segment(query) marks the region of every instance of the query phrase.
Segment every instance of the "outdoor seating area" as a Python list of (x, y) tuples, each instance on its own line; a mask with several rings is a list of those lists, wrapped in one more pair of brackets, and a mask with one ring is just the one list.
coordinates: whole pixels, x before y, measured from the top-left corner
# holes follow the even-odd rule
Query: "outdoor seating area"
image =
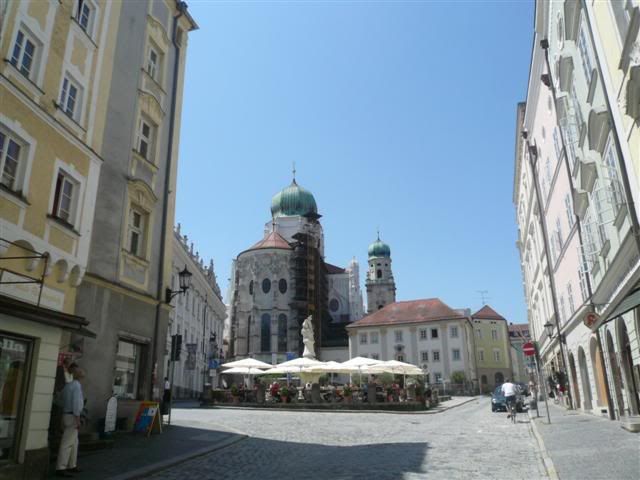
[(255, 406), (283, 408), (370, 409), (384, 409), (421, 410), (438, 404), (438, 390), (424, 385), (425, 371), (414, 365), (396, 361), (385, 362), (364, 357), (357, 357), (345, 362), (323, 362), (309, 358), (301, 357), (274, 366), (249, 358), (222, 365), (225, 388), (211, 391), (210, 398), (204, 400), (206, 404), (227, 404), (250, 407)]

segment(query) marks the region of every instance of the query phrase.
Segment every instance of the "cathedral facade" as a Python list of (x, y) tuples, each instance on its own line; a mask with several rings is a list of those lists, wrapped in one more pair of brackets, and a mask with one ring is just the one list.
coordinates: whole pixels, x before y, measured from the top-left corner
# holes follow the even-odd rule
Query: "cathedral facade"
[(229, 331), (228, 358), (254, 357), (268, 363), (281, 362), (288, 357), (301, 355), (303, 346), (300, 332), (303, 321), (311, 314), (317, 348), (315, 353), (321, 358), (323, 348), (348, 348), (348, 339), (345, 326), (363, 317), (363, 301), (359, 281), (359, 265), (354, 259), (344, 268), (325, 262), (324, 235), (315, 199), (311, 193), (297, 184), (295, 177), (291, 184), (276, 194), (271, 201), (271, 218), (265, 225), (263, 238), (236, 257), (232, 264), (229, 295), (230, 326)]

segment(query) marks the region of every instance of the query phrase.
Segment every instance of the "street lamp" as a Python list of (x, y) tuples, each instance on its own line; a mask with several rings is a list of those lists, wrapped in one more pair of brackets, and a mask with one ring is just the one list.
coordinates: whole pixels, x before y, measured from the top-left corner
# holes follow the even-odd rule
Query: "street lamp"
[(553, 338), (554, 329), (554, 325), (552, 323), (548, 322), (544, 325), (544, 327), (548, 337), (551, 338)]
[(168, 305), (171, 302), (172, 298), (179, 294), (183, 294), (189, 289), (191, 285), (191, 281), (192, 273), (188, 271), (186, 264), (185, 267), (178, 275), (179, 279), (179, 290), (173, 292), (170, 288), (166, 288), (165, 295), (165, 301)]

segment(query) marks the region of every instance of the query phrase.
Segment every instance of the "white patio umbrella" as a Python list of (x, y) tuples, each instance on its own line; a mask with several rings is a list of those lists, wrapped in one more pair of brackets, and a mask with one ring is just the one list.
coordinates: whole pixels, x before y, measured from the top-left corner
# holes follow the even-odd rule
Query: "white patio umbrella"
[(425, 373), (418, 367), (412, 364), (395, 360), (382, 362), (376, 365), (367, 366), (367, 372), (372, 373), (387, 372), (397, 374), (402, 374), (404, 378), (404, 384), (406, 389), (406, 375), (421, 375)]
[(341, 364), (343, 367), (350, 368), (355, 367), (360, 375), (360, 385), (362, 388), (362, 371), (368, 367), (380, 364), (382, 361), (366, 357), (362, 357), (358, 356), (346, 361)]
[(255, 368), (245, 367), (234, 367), (223, 371), (222, 373), (225, 374), (233, 374), (254, 375), (258, 375), (263, 373), (263, 371), (259, 369)]
[(273, 367), (271, 365), (253, 358), (246, 358), (240, 360), (229, 362), (221, 365), (221, 367), (226, 368), (239, 367), (243, 367), (261, 369), (265, 369)]
[(298, 358), (280, 363), (275, 367), (296, 367), (301, 369), (304, 368), (322, 365), (325, 363), (318, 360), (302, 357), (298, 357)]

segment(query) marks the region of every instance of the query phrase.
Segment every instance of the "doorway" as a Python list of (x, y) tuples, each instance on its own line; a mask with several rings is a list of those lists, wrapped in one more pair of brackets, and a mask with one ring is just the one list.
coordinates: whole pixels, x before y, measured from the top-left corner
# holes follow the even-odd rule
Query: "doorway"
[(597, 397), (596, 400), (596, 405), (600, 407), (609, 407), (607, 401), (606, 395), (605, 376), (602, 368), (603, 362), (602, 353), (600, 349), (596, 338), (592, 337), (590, 340), (590, 354), (596, 388)]
[(571, 379), (571, 386), (573, 390), (573, 394), (575, 402), (575, 406), (580, 406), (580, 393), (578, 384), (577, 375), (574, 356), (572, 351), (569, 354), (569, 364)]
[(628, 393), (629, 408), (632, 415), (637, 415), (639, 411), (639, 403), (638, 386), (636, 383), (633, 372), (633, 365), (630, 342), (627, 329), (626, 324), (621, 317), (618, 322), (621, 350), (621, 365), (622, 373)]
[(624, 415), (624, 406), (622, 396), (622, 381), (619, 366), (616, 357), (614, 345), (611, 333), (609, 329), (607, 329), (607, 352), (609, 360), (613, 382), (615, 397), (614, 403), (619, 417)]
[[(593, 409), (592, 404), (591, 388), (589, 378), (588, 365), (587, 367), (586, 357), (583, 348), (580, 346), (578, 350), (578, 360), (580, 369), (580, 373), (581, 383), (583, 394), (583, 409), (586, 411)], [(578, 402), (575, 403), (578, 405)]]

